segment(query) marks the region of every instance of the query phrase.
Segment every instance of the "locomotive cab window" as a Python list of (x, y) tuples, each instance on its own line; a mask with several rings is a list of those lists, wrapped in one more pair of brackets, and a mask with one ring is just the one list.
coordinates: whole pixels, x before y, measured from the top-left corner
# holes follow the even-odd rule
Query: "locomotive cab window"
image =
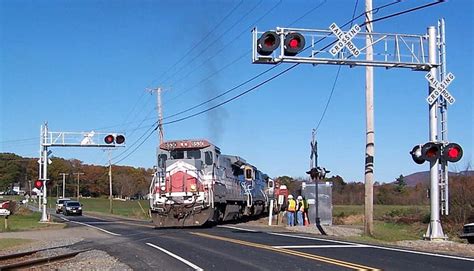
[(208, 165), (212, 165), (213, 163), (213, 153), (210, 151), (206, 151), (205, 154), (205, 164)]
[(200, 150), (188, 150), (187, 153), (187, 158), (190, 159), (201, 159), (201, 154)]
[(178, 150), (172, 150), (170, 153), (170, 158), (173, 159), (184, 159), (184, 151)]
[(252, 179), (252, 170), (247, 168), (246, 170), (245, 168), (245, 178), (248, 179)]
[(159, 154), (158, 157), (158, 167), (163, 168), (165, 168), (167, 157), (167, 155), (165, 154)]

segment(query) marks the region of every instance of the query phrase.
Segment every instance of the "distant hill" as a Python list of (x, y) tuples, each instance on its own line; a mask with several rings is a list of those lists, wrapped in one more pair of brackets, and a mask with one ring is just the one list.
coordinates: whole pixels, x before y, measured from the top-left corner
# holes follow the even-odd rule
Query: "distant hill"
[[(430, 180), (430, 172), (428, 171), (421, 171), (423, 172), (418, 172), (405, 176), (404, 176), (407, 186), (411, 186), (411, 187), (415, 186), (420, 183), (422, 183), (429, 184)], [(452, 172), (448, 172), (449, 176), (455, 176), (459, 174), (471, 176), (474, 176), (474, 171), (465, 171), (458, 173)]]

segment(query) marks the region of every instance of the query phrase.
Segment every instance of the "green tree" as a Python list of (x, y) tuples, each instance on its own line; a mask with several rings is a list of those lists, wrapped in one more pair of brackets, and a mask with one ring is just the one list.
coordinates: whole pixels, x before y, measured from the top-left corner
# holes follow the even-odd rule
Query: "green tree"
[(402, 193), (405, 192), (405, 189), (407, 185), (405, 179), (403, 175), (401, 175), (396, 179), (395, 184), (395, 189), (398, 193)]

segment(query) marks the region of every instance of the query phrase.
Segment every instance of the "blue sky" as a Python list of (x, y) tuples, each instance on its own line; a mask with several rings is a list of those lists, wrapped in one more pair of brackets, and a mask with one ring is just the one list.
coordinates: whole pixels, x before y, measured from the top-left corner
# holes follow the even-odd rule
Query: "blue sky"
[[(209, 99), (245, 81), (270, 67), (251, 63), (251, 27), (266, 30), (289, 26), (293, 27), (326, 29), (335, 21), (339, 26), (351, 19), (356, 1), (229, 1), (87, 1), (0, 1), (0, 152), (13, 152), (23, 156), (38, 157), (40, 124), (48, 120), (50, 131), (117, 131), (126, 133), (128, 147), (138, 140), (156, 120), (156, 97), (147, 93), (146, 88), (164, 87), (163, 108), (165, 117)], [(300, 66), (249, 93), (208, 113), (164, 127), (165, 139), (207, 138), (220, 147), (223, 153), (239, 155), (271, 176), (305, 176), (309, 166), (311, 132), (321, 117), (337, 73), (338, 66)], [(420, 166), (413, 163), (408, 152), (416, 144), (428, 141), (428, 106), (425, 100), (428, 93), (425, 73), (408, 70), (375, 68), (375, 181), (390, 182), (400, 175), (429, 169), (426, 164)], [(465, 157), (449, 169), (462, 170), (473, 161), (473, 31), (474, 25), (472, 0), (450, 1), (408, 14), (374, 23), (374, 32), (422, 34), (442, 16), (447, 20), (447, 69), (457, 77), (448, 89), (457, 100), (449, 109), (449, 140), (463, 145)], [(328, 110), (317, 132), (320, 164), (349, 181), (363, 181), (365, 144), (365, 68), (342, 67)], [(155, 132), (138, 150), (118, 164), (145, 167), (154, 166), (157, 137)], [(108, 158), (101, 149), (53, 148), (53, 155), (68, 158), (77, 158), (89, 164), (105, 164)], [(284, 64), (260, 78), (199, 109), (205, 109), (245, 90), (290, 66)], [(376, 13), (376, 18), (432, 1), (404, 1)], [(364, 12), (364, 0), (360, 0), (355, 14)], [(374, 7), (393, 2), (374, 0)], [(115, 156), (128, 149), (114, 150)]]

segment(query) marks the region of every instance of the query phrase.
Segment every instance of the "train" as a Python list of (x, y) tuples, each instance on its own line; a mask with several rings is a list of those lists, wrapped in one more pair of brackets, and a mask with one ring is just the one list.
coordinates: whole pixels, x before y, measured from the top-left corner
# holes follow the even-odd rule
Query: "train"
[(248, 163), (242, 157), (222, 154), (220, 148), (205, 139), (168, 140), (160, 144), (157, 150), (157, 163), (150, 187), (150, 214), (156, 228), (171, 227), (182, 227), (201, 226), (207, 224), (211, 225), (227, 221), (257, 217), (269, 211), (270, 199), (274, 197), (274, 181), (256, 167)]

